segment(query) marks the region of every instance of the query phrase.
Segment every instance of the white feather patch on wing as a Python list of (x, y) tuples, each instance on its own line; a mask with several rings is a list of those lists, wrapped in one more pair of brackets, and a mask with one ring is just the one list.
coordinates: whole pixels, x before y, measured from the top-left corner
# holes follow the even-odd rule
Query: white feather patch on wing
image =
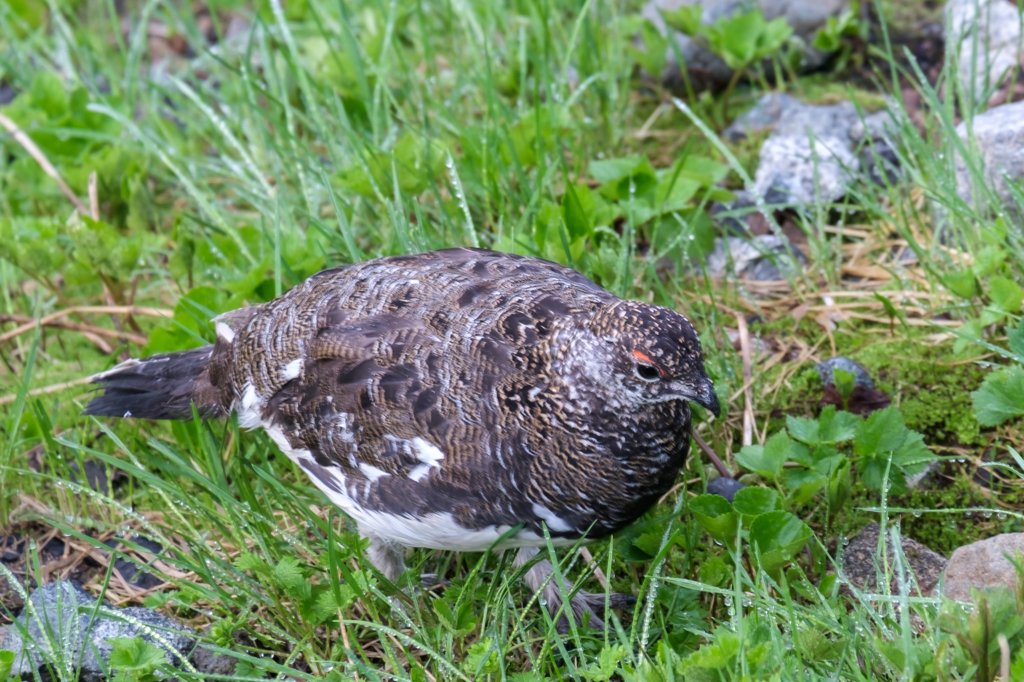
[(572, 530), (571, 526), (549, 509), (535, 502), (532, 506), (532, 511), (545, 522), (550, 530), (557, 532), (566, 532)]
[(247, 429), (252, 429), (265, 424), (262, 421), (261, 409), (264, 401), (257, 395), (256, 390), (251, 382), (247, 382), (243, 388), (242, 395), (236, 406), (240, 426)]
[(303, 363), (301, 359), (295, 359), (284, 366), (282, 375), (285, 380), (290, 380), (299, 376), (301, 372)]
[(410, 442), (414, 454), (418, 460), (429, 466), (440, 467), (439, 462), (444, 459), (444, 453), (435, 446), (424, 439), (419, 437), (414, 437)]
[(223, 322), (215, 322), (215, 329), (217, 337), (230, 344), (235, 340), (235, 333), (230, 326)]
[[(405, 546), (458, 551), (485, 551), (510, 530), (510, 526), (492, 526), (482, 529), (468, 529), (457, 523), (453, 515), (447, 512), (430, 513), (417, 517), (389, 513), (366, 509), (349, 494), (345, 475), (339, 467), (321, 467), (315, 464), (307, 451), (294, 451), (287, 454), (301, 466), (305, 460), (304, 469), (312, 481), (332, 502), (355, 520), (363, 533), (386, 539)], [(498, 545), (494, 549), (545, 546), (545, 539), (532, 531), (523, 530)], [(568, 546), (574, 544), (574, 540), (563, 538), (552, 538), (553, 546)], [(320, 472), (315, 476), (311, 470)], [(373, 485), (368, 482), (361, 485)]]
[(372, 483), (384, 476), (389, 476), (389, 473), (375, 466), (362, 462), (358, 464), (360, 470)]
[(416, 482), (420, 481), (429, 474), (431, 466), (427, 464), (419, 464), (412, 468), (408, 474), (408, 478)]

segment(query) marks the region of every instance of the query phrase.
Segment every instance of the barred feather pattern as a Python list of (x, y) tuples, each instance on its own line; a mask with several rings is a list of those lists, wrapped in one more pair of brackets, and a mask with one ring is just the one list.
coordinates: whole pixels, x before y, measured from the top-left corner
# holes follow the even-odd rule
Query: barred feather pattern
[(450, 249), (423, 254), (384, 258), (319, 273), (272, 302), (217, 317), (218, 338), (207, 363), (209, 412), (237, 411), (244, 427), (262, 426), (332, 500), (354, 517), (366, 533), (408, 546), (484, 550), (505, 534), (501, 547), (543, 544), (542, 522), (558, 545), (609, 534), (637, 519), (673, 484), (689, 450), (691, 400), (718, 409), (713, 389), (705, 373), (697, 333), (682, 315), (658, 306), (619, 299), (571, 269), (539, 259), (474, 249)]

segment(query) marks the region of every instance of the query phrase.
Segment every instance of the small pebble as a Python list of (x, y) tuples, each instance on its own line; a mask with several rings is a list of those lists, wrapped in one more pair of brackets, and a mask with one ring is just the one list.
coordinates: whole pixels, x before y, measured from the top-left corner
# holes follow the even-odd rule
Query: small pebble
[(731, 504), (737, 492), (746, 486), (733, 478), (719, 477), (707, 482), (707, 494), (719, 495), (727, 500)]
[(875, 385), (873, 380), (868, 371), (863, 365), (849, 358), (842, 356), (837, 356), (821, 362), (815, 367), (818, 372), (823, 385), (827, 385), (834, 384), (833, 373), (833, 369), (837, 368), (850, 373), (854, 376), (855, 384), (870, 389), (874, 389)]

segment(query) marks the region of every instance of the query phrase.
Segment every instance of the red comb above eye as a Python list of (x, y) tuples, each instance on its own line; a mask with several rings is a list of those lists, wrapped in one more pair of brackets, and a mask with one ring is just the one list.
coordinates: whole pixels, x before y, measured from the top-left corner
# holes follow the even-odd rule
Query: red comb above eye
[(654, 361), (650, 359), (647, 355), (642, 352), (637, 350), (633, 350), (632, 353), (633, 356), (640, 361), (653, 365), (655, 365)]

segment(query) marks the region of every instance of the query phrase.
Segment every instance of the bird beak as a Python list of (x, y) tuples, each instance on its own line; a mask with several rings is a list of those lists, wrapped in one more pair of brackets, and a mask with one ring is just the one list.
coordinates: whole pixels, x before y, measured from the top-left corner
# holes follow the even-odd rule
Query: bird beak
[(705, 377), (702, 382), (694, 386), (689, 384), (683, 392), (683, 396), (686, 400), (700, 405), (712, 413), (717, 417), (720, 417), (721, 410), (719, 401), (714, 389), (713, 384), (710, 379)]

